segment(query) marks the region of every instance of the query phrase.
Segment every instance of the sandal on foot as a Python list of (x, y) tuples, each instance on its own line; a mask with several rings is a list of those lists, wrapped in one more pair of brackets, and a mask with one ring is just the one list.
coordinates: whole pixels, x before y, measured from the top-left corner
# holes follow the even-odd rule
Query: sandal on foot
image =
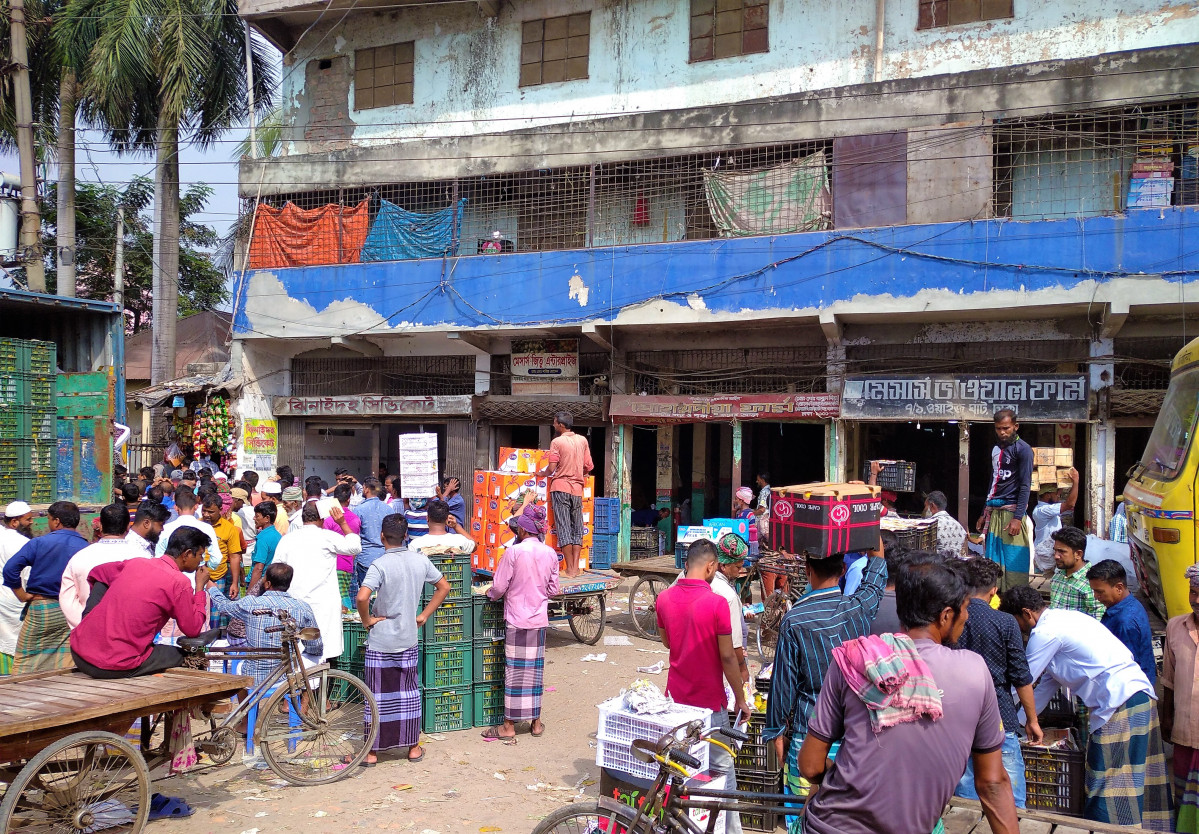
[(534, 737), (540, 737), (544, 734), (545, 728), (545, 723), (541, 722), (540, 730), (535, 730), (530, 727), (530, 734)]
[(485, 729), (481, 734), (482, 738), (489, 741), (509, 739), (514, 738), (514, 736), (508, 736), (500, 734), (499, 729), (500, 728), (492, 726)]
[(407, 762), (413, 764), (418, 763), (423, 760), (426, 751), (422, 747), (420, 754), (414, 758), (411, 755), (411, 749), (409, 755), (406, 759)]

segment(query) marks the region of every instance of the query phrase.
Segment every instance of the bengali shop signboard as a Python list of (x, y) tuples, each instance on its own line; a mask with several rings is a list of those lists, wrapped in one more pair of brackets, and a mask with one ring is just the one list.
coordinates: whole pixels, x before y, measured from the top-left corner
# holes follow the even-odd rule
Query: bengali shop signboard
[(579, 360), (577, 339), (526, 339), (513, 341), (511, 348), (511, 392), (513, 396), (554, 394), (576, 396), (579, 392)]
[(272, 419), (245, 419), (243, 427), (243, 445), (247, 457), (246, 466), (256, 471), (271, 472), (275, 469), (278, 450), (278, 423)]
[(646, 425), (727, 421), (827, 419), (838, 417), (841, 400), (836, 393), (814, 393), (775, 395), (654, 396), (615, 395), (611, 399), (609, 414), (613, 422)]
[(916, 375), (848, 376), (844, 382), (840, 414), (845, 419), (904, 419), (990, 421), (997, 410), (1009, 408), (1015, 411), (1019, 419), (1049, 422), (1082, 422), (1089, 418), (1089, 392), (1086, 374), (982, 375)]
[(412, 397), (377, 395), (349, 395), (351, 396), (275, 397), (272, 404), (273, 412), (276, 416), (337, 417), (375, 416), (417, 417), (430, 416), (462, 416), (471, 414), (472, 398), (466, 395)]

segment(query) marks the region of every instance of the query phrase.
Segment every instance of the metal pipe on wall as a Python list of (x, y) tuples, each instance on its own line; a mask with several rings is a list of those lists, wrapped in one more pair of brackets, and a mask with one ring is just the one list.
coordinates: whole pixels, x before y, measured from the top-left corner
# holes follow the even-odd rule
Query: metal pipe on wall
[(873, 81), (880, 81), (882, 76), (886, 7), (886, 0), (876, 0), (875, 43)]

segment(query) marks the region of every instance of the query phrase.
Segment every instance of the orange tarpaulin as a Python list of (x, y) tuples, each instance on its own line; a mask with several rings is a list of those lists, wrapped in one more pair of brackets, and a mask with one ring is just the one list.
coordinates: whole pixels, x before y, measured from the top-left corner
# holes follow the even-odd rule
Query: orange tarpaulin
[(289, 201), (282, 209), (264, 204), (258, 206), (251, 242), (249, 264), (250, 269), (357, 263), (368, 232), (369, 199), (365, 199), (353, 207), (330, 204), (312, 210), (302, 210)]

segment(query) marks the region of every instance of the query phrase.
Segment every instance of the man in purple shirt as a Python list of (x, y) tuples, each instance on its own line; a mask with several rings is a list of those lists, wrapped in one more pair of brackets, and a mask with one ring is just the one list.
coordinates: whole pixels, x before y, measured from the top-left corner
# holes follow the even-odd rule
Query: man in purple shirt
[[(926, 834), (934, 829), (969, 760), (974, 766), (975, 786), (993, 834), (1018, 834), (1019, 828), (1011, 785), (1001, 757), (1005, 734), (991, 677), (981, 656), (948, 648), (959, 638), (967, 619), (968, 588), (958, 565), (944, 563), (915, 567), (901, 566), (896, 582), (897, 613), (941, 695), (942, 716), (933, 720), (929, 715), (874, 731), (868, 709), (836, 663), (830, 665), (798, 759), (802, 775), (816, 786), (808, 802), (804, 822), (804, 834)], [(829, 768), (827, 758), (833, 742), (842, 741), (833, 767)]]

